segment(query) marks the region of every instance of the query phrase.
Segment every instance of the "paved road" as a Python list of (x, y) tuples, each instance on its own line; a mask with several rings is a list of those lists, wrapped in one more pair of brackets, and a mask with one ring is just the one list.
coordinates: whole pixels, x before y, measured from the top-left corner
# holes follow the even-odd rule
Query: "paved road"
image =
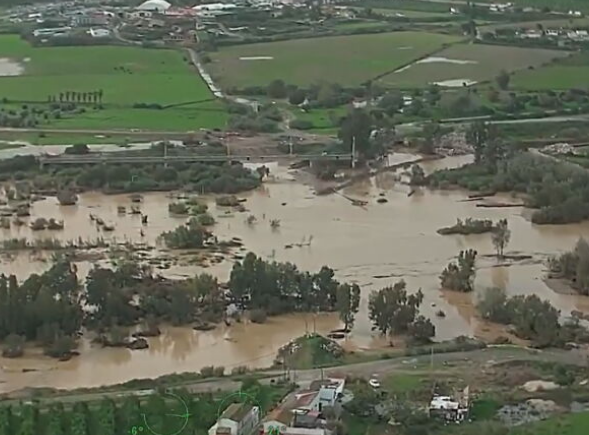
[[(401, 357), (320, 369), (290, 371), (290, 379), (295, 382), (303, 388), (308, 387), (311, 382), (322, 377), (329, 377), (353, 375), (362, 377), (381, 376), (395, 372), (428, 373), (429, 365), (433, 362), (434, 370), (442, 368), (450, 364), (469, 361), (471, 363), (483, 365), (517, 360), (553, 362), (583, 366), (589, 365), (589, 354), (585, 351), (574, 351), (552, 350), (540, 351), (514, 347), (490, 347), (485, 349), (469, 352), (459, 352), (433, 355), (423, 355), (415, 357)], [(128, 395), (146, 395), (151, 394), (152, 390), (121, 390), (107, 392), (85, 393), (78, 393), (74, 392), (56, 397), (40, 398), (40, 402), (52, 402), (56, 401), (68, 403), (99, 400), (104, 397), (116, 398)], [(196, 382), (189, 382), (178, 386), (195, 393), (215, 391), (235, 391), (239, 389), (240, 382), (225, 378)], [(285, 373), (281, 370), (269, 370), (261, 373), (265, 376), (260, 382), (268, 384), (274, 379), (280, 379)], [(7, 397), (22, 399), (23, 395), (12, 393)]]

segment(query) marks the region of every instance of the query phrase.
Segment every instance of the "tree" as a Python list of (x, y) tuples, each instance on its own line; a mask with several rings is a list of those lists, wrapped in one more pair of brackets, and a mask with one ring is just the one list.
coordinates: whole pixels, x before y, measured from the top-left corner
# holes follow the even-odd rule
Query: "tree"
[(507, 303), (508, 299), (505, 290), (495, 287), (487, 288), (483, 293), (477, 304), (477, 309), (483, 318), (497, 323), (506, 324), (510, 322), (511, 316), (507, 309)]
[(425, 173), (423, 169), (420, 165), (416, 164), (414, 164), (411, 168), (411, 170), (410, 185), (417, 186), (421, 186), (425, 185), (427, 180), (426, 177)]
[(343, 284), (338, 287), (336, 293), (336, 308), (339, 313), (340, 320), (344, 323), (344, 328), (347, 332), (353, 327), (355, 316), (359, 309), (360, 295), (360, 287), (356, 284)]
[(504, 257), (504, 249), (509, 243), (511, 235), (511, 231), (508, 227), (508, 223), (507, 219), (502, 219), (497, 223), (493, 232), (492, 233), (492, 241), (494, 246), (497, 253), (497, 257), (501, 259)]
[(25, 337), (15, 334), (10, 334), (5, 338), (4, 343), (4, 347), (2, 352), (2, 356), (9, 358), (14, 358), (22, 356), (24, 352)]
[(390, 116), (391, 116), (398, 112), (403, 106), (404, 102), (402, 93), (398, 91), (392, 91), (387, 93), (378, 101), (378, 107), (382, 109)]
[(289, 103), (292, 105), (299, 105), (303, 103), (305, 101), (306, 97), (306, 93), (304, 90), (300, 89), (296, 89), (291, 92), (290, 93), (288, 97), (289, 99)]
[(70, 189), (63, 189), (57, 192), (57, 198), (60, 204), (65, 206), (74, 205), (77, 203), (78, 198), (76, 194)]
[(496, 78), (497, 85), (498, 85), (501, 90), (507, 90), (509, 86), (510, 80), (510, 75), (504, 70), (502, 70)]
[(279, 99), (287, 97), (287, 88), (285, 82), (282, 80), (277, 79), (272, 81), (267, 88), (267, 95), (272, 98), (276, 98)]
[(440, 124), (436, 122), (429, 122), (424, 125), (423, 130), (423, 142), (420, 147), (419, 151), (424, 154), (434, 154), (436, 144), (440, 137), (442, 133)]
[(409, 325), (408, 329), (408, 333), (416, 343), (423, 344), (431, 342), (431, 338), (435, 336), (435, 327), (430, 319), (425, 318), (424, 316), (420, 315)]
[(415, 320), (419, 307), (423, 300), (423, 294), (420, 289), (416, 294), (408, 295), (405, 281), (401, 280), (392, 287), (386, 287), (378, 291), (372, 292), (369, 298), (369, 317), (373, 324), (373, 330), (376, 329), (383, 334), (388, 334), (392, 335), (407, 332), (411, 323)]
[(483, 121), (476, 121), (469, 125), (466, 131), (466, 140), (473, 146), (475, 163), (478, 164), (482, 162), (485, 148), (491, 137), (495, 132), (491, 125)]
[(351, 150), (353, 143), (359, 155), (370, 158), (371, 152), (370, 136), (373, 128), (373, 120), (369, 113), (363, 109), (352, 109), (344, 119), (338, 132), (338, 136), (343, 142), (346, 149)]
[(460, 251), (457, 262), (452, 262), (445, 268), (440, 277), (442, 287), (446, 289), (464, 292), (471, 292), (474, 288), (474, 279), (476, 271), (475, 266), (477, 251), (470, 249), (465, 251)]

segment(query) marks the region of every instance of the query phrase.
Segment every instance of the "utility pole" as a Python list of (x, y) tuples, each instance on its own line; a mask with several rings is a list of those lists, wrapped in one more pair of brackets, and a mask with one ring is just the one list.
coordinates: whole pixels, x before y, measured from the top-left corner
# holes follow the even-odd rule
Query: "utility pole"
[(164, 160), (164, 167), (168, 167), (167, 157), (167, 153), (168, 149), (167, 148), (168, 144), (167, 141), (165, 141), (163, 142)]
[(356, 165), (355, 155), (356, 153), (355, 138), (356, 137), (352, 136), (351, 149), (352, 156), (351, 157), (351, 165), (352, 169), (355, 169)]

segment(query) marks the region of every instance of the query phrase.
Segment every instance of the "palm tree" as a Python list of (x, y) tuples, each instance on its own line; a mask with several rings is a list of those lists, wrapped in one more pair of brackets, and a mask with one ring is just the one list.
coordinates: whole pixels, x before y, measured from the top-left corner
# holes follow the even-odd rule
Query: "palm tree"
[(65, 95), (61, 92), (60, 91), (59, 97), (59, 101), (62, 102), (63, 102), (64, 96)]
[(99, 97), (99, 101), (102, 103), (103, 94), (103, 90), (101, 88), (98, 92)]

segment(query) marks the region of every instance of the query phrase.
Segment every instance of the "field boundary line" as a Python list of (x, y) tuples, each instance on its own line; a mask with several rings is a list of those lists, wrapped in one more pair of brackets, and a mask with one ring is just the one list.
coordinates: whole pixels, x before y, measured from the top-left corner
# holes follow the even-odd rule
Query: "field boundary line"
[(389, 70), (374, 77), (360, 84), (362, 85), (367, 85), (388, 75), (392, 74), (397, 71), (407, 67), (415, 63), (432, 56), (437, 54), (455, 45), (464, 43), (468, 39), (463, 39), (452, 43), (444, 44), (443, 46), (436, 50), (427, 53), (404, 64), (399, 66), (392, 70)]

